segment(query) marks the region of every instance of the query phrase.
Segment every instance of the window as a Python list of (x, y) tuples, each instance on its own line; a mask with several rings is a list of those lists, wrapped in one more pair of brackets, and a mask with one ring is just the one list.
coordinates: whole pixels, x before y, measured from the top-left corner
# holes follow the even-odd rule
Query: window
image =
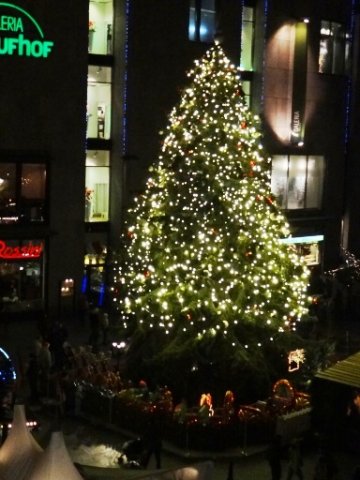
[(89, 66), (88, 71), (87, 109), (87, 137), (89, 138), (110, 139), (111, 97), (111, 67), (95, 66)]
[(189, 23), (189, 39), (193, 41), (197, 41), (210, 43), (214, 40), (215, 30), (215, 0), (190, 0)]
[(244, 6), (242, 13), (241, 43), (241, 55), (240, 68), (241, 70), (252, 71), (253, 69), (253, 54), (254, 32), (254, 11), (253, 7)]
[(0, 240), (0, 298), (3, 306), (3, 310), (7, 312), (18, 312), (39, 309), (43, 306), (43, 258), (44, 242), (38, 239), (20, 240)]
[(320, 39), (319, 58), (319, 73), (338, 74), (344, 74), (346, 70), (345, 59), (346, 61), (346, 56), (349, 56), (349, 41), (345, 41), (345, 31), (343, 26), (339, 23), (322, 20), (321, 23)]
[(0, 164), (0, 224), (17, 223), (36, 223), (45, 221), (46, 193), (46, 166), (42, 163), (34, 163), (6, 162)]
[(113, 40), (113, 4), (112, 0), (90, 0), (89, 7), (89, 43), (88, 47), (89, 53), (98, 54), (112, 54)]
[(321, 261), (321, 243), (324, 239), (324, 235), (307, 235), (309, 236), (295, 237), (289, 237), (281, 240), (281, 243), (292, 245), (296, 251), (305, 261), (306, 265), (310, 266), (319, 265)]
[(251, 81), (247, 80), (241, 80), (241, 84), (243, 92), (244, 92), (245, 100), (247, 106), (251, 107)]
[(110, 175), (109, 168), (109, 151), (87, 151), (86, 162), (85, 185), (85, 222), (105, 222), (109, 220), (109, 179)]
[(272, 193), (276, 196), (280, 207), (286, 209), (300, 209), (321, 208), (323, 187), (324, 171), (324, 160), (323, 156), (278, 155), (274, 155), (272, 161), (272, 166), (271, 185)]

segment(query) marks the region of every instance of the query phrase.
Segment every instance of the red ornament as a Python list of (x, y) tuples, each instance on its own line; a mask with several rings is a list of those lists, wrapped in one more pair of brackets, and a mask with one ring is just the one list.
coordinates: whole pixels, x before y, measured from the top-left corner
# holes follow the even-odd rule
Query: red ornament
[(150, 271), (146, 270), (144, 273), (144, 277), (146, 278), (150, 276)]
[(247, 128), (247, 122), (246, 121), (242, 121), (240, 124), (241, 128), (243, 129)]

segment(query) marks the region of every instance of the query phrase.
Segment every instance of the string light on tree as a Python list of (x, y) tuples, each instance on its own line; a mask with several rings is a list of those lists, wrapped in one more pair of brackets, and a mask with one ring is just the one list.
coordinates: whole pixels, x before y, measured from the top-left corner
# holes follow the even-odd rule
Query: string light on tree
[(289, 227), (270, 190), (270, 164), (261, 144), (260, 122), (244, 102), (238, 69), (227, 59), (221, 47), (215, 44), (188, 74), (190, 86), (184, 90), (179, 103), (171, 112), (158, 161), (150, 169), (151, 176), (142, 195), (138, 197), (128, 213), (127, 226), (124, 236), (124, 261), (115, 276), (120, 278), (119, 307), (125, 322), (136, 321), (145, 329), (159, 329), (171, 336), (186, 332), (200, 339), (208, 335), (224, 335), (235, 345), (241, 345), (241, 339), (237, 339), (239, 325), (250, 324), (261, 326), (269, 330), (269, 338), (273, 332), (291, 331), (307, 310), (307, 294), (308, 272), (303, 262), (290, 246), (279, 241), (290, 234)]

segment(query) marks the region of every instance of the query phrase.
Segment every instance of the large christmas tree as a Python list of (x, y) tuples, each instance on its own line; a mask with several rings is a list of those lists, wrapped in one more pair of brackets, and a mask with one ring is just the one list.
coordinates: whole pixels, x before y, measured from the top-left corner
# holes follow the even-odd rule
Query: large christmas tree
[(120, 287), (119, 309), (125, 325), (134, 330), (139, 341), (135, 343), (139, 358), (151, 360), (152, 370), (171, 373), (172, 369), (197, 369), (199, 362), (223, 366), (221, 374), (253, 362), (252, 356), (255, 348), (257, 363), (260, 357), (264, 365), (267, 345), (277, 343), (280, 336), (288, 336), (306, 312), (308, 272), (301, 259), (283, 240), (290, 234), (287, 222), (270, 191), (270, 162), (262, 150), (259, 118), (252, 114), (245, 102), (238, 70), (226, 57), (220, 45), (214, 45), (189, 73), (190, 85), (183, 93), (179, 104), (171, 113), (160, 156), (151, 169), (144, 194), (135, 199), (135, 204), (128, 214), (119, 279)]

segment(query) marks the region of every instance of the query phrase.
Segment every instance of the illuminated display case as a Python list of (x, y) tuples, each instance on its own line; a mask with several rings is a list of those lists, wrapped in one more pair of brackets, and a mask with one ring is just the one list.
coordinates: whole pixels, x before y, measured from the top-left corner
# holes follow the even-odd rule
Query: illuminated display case
[(110, 139), (111, 97), (111, 67), (96, 66), (90, 65), (88, 71), (87, 107), (87, 137), (89, 138)]
[(107, 222), (109, 219), (109, 185), (110, 179), (109, 156), (109, 151), (93, 150), (88, 150), (86, 157), (85, 190), (85, 222)]
[(96, 54), (101, 54), (108, 55), (112, 54), (113, 36), (113, 4), (112, 0), (91, 0), (89, 4), (89, 53)]
[(321, 245), (324, 239), (324, 235), (309, 235), (311, 236), (295, 237), (290, 237), (282, 240), (282, 243), (293, 245), (299, 255), (303, 257), (305, 261), (308, 266), (313, 266), (321, 264)]

